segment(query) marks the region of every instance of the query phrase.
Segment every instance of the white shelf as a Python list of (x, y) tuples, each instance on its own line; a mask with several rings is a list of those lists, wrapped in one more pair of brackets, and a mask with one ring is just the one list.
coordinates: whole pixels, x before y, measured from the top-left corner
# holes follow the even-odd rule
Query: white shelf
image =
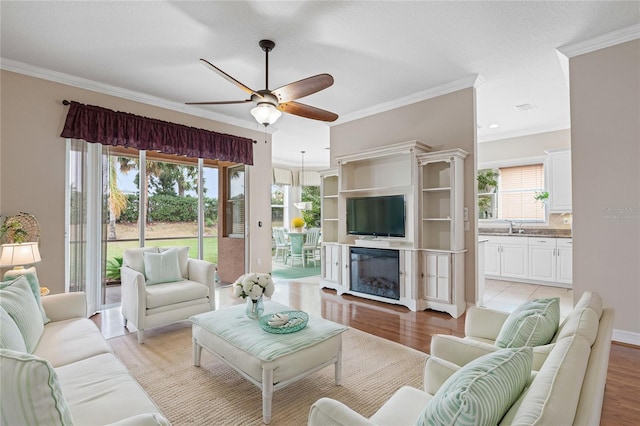
[(349, 189), (341, 190), (340, 193), (345, 195), (350, 194), (356, 194), (361, 193), (369, 195), (373, 192), (378, 193), (392, 194), (393, 193), (404, 193), (411, 190), (413, 186), (391, 186), (387, 187), (371, 187), (365, 188)]
[(451, 191), (451, 187), (436, 187), (432, 188), (425, 188), (424, 187), (423, 192), (432, 192), (447, 191)]
[(337, 199), (338, 197), (338, 195), (336, 194), (334, 195), (327, 195), (323, 196), (323, 199)]
[(448, 218), (423, 218), (423, 221), (450, 221), (452, 220), (451, 217), (446, 217)]

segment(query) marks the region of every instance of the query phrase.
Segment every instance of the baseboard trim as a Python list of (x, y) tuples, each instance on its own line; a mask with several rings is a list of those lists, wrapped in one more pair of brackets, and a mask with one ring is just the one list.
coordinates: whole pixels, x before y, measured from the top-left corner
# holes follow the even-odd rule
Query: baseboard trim
[(630, 332), (631, 331), (620, 330), (614, 329), (613, 331), (612, 340), (618, 342), (639, 346), (640, 346), (640, 333)]

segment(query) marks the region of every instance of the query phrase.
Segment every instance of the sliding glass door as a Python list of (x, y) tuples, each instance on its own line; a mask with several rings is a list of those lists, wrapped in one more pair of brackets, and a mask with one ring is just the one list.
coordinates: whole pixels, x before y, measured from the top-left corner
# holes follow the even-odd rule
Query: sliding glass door
[[(67, 280), (70, 291), (79, 290), (95, 292), (95, 310), (119, 304), (119, 283), (123, 252), (129, 248), (147, 246), (190, 246), (189, 256), (218, 263), (218, 168), (214, 165), (205, 165), (202, 160), (171, 156), (119, 148), (108, 148), (82, 141), (69, 141), (69, 149), (68, 232)], [(91, 281), (86, 279), (90, 265), (94, 265)], [(245, 219), (241, 208), (237, 220)], [(235, 206), (243, 206), (236, 197)], [(91, 289), (87, 288), (89, 282), (95, 283)]]

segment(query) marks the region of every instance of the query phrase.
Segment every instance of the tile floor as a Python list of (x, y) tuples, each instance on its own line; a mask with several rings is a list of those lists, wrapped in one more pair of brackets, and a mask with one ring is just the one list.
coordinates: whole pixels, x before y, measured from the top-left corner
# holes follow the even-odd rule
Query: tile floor
[(484, 304), (485, 307), (501, 311), (510, 312), (512, 311), (525, 301), (539, 298), (556, 297), (560, 297), (560, 306), (561, 320), (566, 317), (573, 308), (573, 290), (564, 288), (507, 281), (486, 279), (485, 283)]

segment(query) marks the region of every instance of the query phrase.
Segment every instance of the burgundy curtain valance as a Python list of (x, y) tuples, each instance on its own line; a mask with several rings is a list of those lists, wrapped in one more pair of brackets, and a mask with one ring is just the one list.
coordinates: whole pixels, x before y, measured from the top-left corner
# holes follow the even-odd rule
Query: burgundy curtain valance
[(182, 155), (190, 157), (234, 162), (253, 165), (253, 140), (245, 138), (177, 124), (95, 106), (85, 105), (71, 100), (61, 137), (81, 139), (99, 144), (134, 148), (140, 150), (150, 150), (170, 154)]

